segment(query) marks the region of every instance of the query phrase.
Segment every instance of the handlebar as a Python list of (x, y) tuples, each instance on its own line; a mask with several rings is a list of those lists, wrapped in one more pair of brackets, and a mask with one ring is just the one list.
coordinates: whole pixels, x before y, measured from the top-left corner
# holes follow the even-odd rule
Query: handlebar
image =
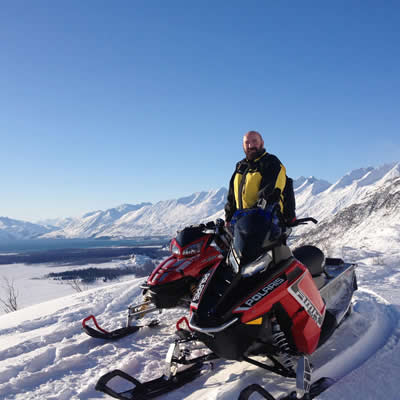
[(313, 222), (311, 223), (317, 224), (318, 222), (317, 220), (311, 217), (307, 217), (305, 218), (297, 219), (288, 226), (290, 227), (294, 227), (300, 225), (304, 225), (308, 223), (309, 222)]

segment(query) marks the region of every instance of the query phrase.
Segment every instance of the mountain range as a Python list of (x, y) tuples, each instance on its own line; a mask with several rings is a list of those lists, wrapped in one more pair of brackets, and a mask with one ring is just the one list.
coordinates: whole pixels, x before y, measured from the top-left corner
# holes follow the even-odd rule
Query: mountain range
[[(364, 245), (368, 244), (368, 239), (381, 233), (388, 234), (396, 241), (400, 241), (400, 163), (392, 163), (375, 168), (371, 167), (358, 169), (350, 172), (333, 184), (313, 177), (300, 177), (294, 181), (298, 217), (312, 216), (320, 222), (316, 227), (307, 226), (295, 229), (296, 238), (305, 237), (309, 240), (324, 242), (328, 248), (332, 236), (341, 235), (348, 243), (352, 238), (352, 232), (363, 231), (363, 235), (353, 235), (358, 240), (365, 238)], [(223, 208), (226, 202), (227, 188), (204, 192), (198, 192), (182, 198), (160, 201), (156, 203), (124, 204), (111, 209), (94, 211), (77, 218), (70, 218), (53, 221), (47, 221), (37, 224), (0, 217), (0, 240), (44, 238), (127, 238), (154, 235), (173, 235), (183, 226), (224, 217)]]
[(57, 228), (43, 225), (13, 219), (6, 217), (0, 217), (0, 240), (2, 241), (18, 239), (31, 239), (40, 237), (40, 236), (50, 232)]
[(319, 224), (311, 229), (309, 226), (297, 229), (296, 234), (298, 238), (296, 244), (317, 244), (331, 254), (335, 251), (338, 256), (345, 257), (346, 247), (358, 248), (366, 254), (371, 251), (384, 253), (388, 246), (398, 248), (400, 244), (400, 163), (374, 168), (360, 169), (351, 172), (326, 189), (313, 196), (308, 195), (303, 198), (301, 194), (295, 198), (299, 200), (298, 214), (302, 216), (312, 216), (319, 220)]

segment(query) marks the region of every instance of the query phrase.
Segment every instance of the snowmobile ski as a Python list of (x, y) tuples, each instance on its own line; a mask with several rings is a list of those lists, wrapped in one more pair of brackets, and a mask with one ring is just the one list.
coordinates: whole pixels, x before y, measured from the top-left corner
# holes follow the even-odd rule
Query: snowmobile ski
[[(115, 370), (105, 374), (99, 380), (96, 385), (95, 389), (118, 399), (127, 400), (140, 400), (151, 399), (174, 390), (193, 380), (201, 374), (204, 367), (213, 367), (212, 361), (218, 358), (214, 353), (208, 353), (192, 359), (186, 359), (187, 353), (185, 345), (190, 342), (197, 341), (192, 334), (184, 339), (177, 339), (170, 346), (165, 359), (164, 373), (161, 377), (142, 383), (128, 374), (120, 370)], [(119, 392), (112, 388), (116, 382), (109, 384), (116, 377), (120, 383), (124, 381), (124, 388), (132, 387)], [(178, 366), (187, 366), (187, 368), (178, 371)]]
[[(311, 384), (309, 393), (305, 393), (301, 398), (297, 397), (296, 391), (293, 391), (289, 394), (283, 397), (279, 397), (279, 400), (311, 400), (315, 398), (324, 391), (335, 383), (334, 379), (328, 378), (321, 378), (312, 384)], [(242, 390), (239, 396), (238, 400), (248, 400), (252, 394), (256, 393), (260, 394), (264, 398), (268, 400), (278, 400), (273, 396), (261, 386), (258, 384), (252, 384)]]
[[(143, 325), (135, 325), (123, 327), (112, 331), (108, 331), (100, 327), (96, 319), (92, 314), (82, 321), (82, 327), (85, 332), (91, 337), (103, 339), (108, 340), (117, 340), (129, 335), (137, 331), (141, 328), (148, 327), (154, 327), (159, 324), (159, 320), (152, 320), (149, 324)], [(92, 320), (96, 328), (96, 329), (92, 327), (87, 325), (87, 322)]]
[[(177, 373), (169, 378), (165, 375), (153, 380), (143, 383), (140, 382), (125, 372), (118, 370), (111, 371), (100, 378), (96, 385), (95, 389), (118, 399), (125, 400), (143, 400), (152, 399), (176, 389), (193, 380), (200, 375), (203, 365), (203, 363), (197, 363), (186, 369)], [(118, 392), (112, 389), (108, 384), (114, 377), (118, 377), (135, 386), (133, 388), (126, 391)]]

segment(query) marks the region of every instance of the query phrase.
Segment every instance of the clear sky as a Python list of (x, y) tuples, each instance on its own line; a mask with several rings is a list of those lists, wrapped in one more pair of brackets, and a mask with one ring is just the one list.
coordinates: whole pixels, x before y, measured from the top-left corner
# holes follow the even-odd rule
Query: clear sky
[(235, 162), (242, 158), (242, 135), (250, 129), (263, 133), (267, 151), (277, 155), (293, 178), (312, 175), (333, 182), (355, 168), (380, 165), (400, 160), (400, 1), (241, 1), (109, 0), (35, 1), (9, 0), (1, 2), (0, 15), (0, 157), (1, 163), (0, 216), (33, 221), (53, 217), (77, 216), (85, 212), (114, 207), (124, 203), (155, 202), (183, 196), (199, 191), (227, 187)]

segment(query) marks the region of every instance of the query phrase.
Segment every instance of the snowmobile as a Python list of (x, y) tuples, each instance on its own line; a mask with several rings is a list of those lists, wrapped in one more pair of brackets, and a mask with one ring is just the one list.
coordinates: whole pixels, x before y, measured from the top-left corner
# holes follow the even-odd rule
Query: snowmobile
[[(153, 398), (170, 391), (197, 377), (205, 365), (216, 359), (244, 361), (287, 378), (296, 378), (296, 391), (289, 394), (284, 399), (312, 399), (333, 382), (328, 378), (322, 378), (316, 382), (312, 382), (312, 368), (310, 357), (332, 334), (351, 311), (352, 296), (357, 287), (355, 264), (345, 263), (340, 259), (326, 258), (321, 250), (314, 246), (303, 246), (291, 251), (287, 243), (291, 228), (282, 228), (272, 210), (256, 208), (242, 211), (234, 225), (233, 239), (226, 259), (215, 264), (203, 276), (192, 298), (190, 307), (191, 315), (187, 330), (178, 331), (180, 337), (170, 346), (166, 359), (166, 371), (162, 377), (143, 383), (118, 369), (101, 377), (95, 388), (119, 399), (141, 400)], [(244, 389), (238, 399), (245, 400), (255, 392), (270, 400), (275, 398), (259, 385), (255, 384)], [(116, 376), (128, 382), (134, 387), (120, 392), (113, 388), (111, 382)], [(194, 359), (189, 358), (194, 346), (204, 344), (208, 352)], [(297, 219), (296, 225), (317, 221), (312, 218)], [(254, 359), (254, 355), (264, 357), (265, 362)], [(181, 365), (190, 367), (178, 371)]]
[[(229, 232), (223, 229), (224, 222), (221, 218), (215, 221), (211, 221), (205, 224), (193, 225), (186, 227), (177, 233), (176, 237), (171, 241), (170, 246), (171, 255), (157, 266), (148, 278), (146, 283), (141, 286), (144, 302), (129, 306), (126, 326), (109, 332), (101, 327), (94, 316), (90, 315), (82, 321), (83, 330), (92, 337), (110, 340), (116, 340), (126, 336), (144, 327), (154, 327), (158, 325), (158, 320), (154, 319), (146, 325), (140, 324), (132, 324), (133, 320), (139, 319), (147, 313), (180, 306), (189, 308), (193, 293), (199, 281), (206, 272), (223, 258), (229, 248), (230, 239)], [(88, 325), (91, 320), (93, 327)]]

